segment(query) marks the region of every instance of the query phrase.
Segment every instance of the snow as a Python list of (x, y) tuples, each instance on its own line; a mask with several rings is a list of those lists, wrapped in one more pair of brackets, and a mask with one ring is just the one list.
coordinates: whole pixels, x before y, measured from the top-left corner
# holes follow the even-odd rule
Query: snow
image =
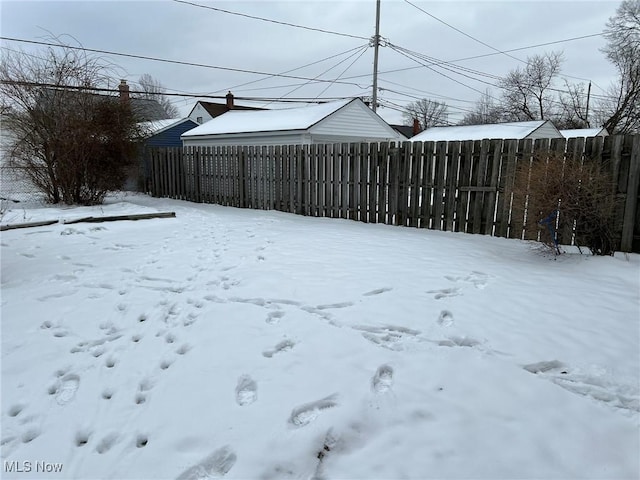
[(606, 136), (609, 134), (605, 128), (587, 128), (585, 129), (572, 129), (560, 130), (560, 133), (566, 138), (590, 137), (601, 136)]
[(474, 235), (360, 223), (128, 195), (110, 199), (106, 206), (81, 209), (46, 208), (8, 211), (2, 223), (175, 210), (177, 218), (46, 226), (2, 232), (2, 382), (1, 407), (3, 478), (195, 479), (200, 478), (259, 479), (433, 479), (562, 478), (631, 479), (640, 476), (640, 362), (639, 331), (640, 254), (595, 257), (570, 253), (554, 258), (527, 242)]
[(547, 122), (543, 120), (538, 121), (512, 122), (496, 124), (457, 126), (439, 127), (432, 127), (409, 139), (412, 141), (447, 141), (478, 140), (499, 138), (510, 139), (521, 139), (526, 137)]
[(183, 134), (181, 138), (207, 135), (237, 133), (285, 131), (292, 130), (305, 130), (355, 100), (353, 98), (309, 106), (272, 110), (231, 110)]

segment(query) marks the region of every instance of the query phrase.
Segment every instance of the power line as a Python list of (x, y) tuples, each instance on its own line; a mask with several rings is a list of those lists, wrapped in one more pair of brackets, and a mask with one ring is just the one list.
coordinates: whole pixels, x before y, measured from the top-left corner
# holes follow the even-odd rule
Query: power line
[[(405, 2), (441, 23), (463, 35), (493, 50), (498, 54), (502, 54), (513, 59), (526, 64), (527, 62), (519, 58), (509, 54), (508, 52), (515, 50), (501, 50), (488, 44), (485, 42), (465, 32), (446, 22), (432, 14), (419, 7), (413, 3), (408, 0), (404, 0)], [(586, 79), (569, 75), (564, 75), (565, 77), (572, 78), (580, 80), (591, 81), (588, 79)], [(600, 34), (589, 35), (586, 37), (593, 36), (600, 36), (605, 33), (598, 33)]]
[[(344, 59), (343, 59), (323, 72), (313, 78), (317, 79), (330, 71), (359, 53), (356, 51)], [(298, 85), (293, 89), (284, 94), (279, 98), (283, 98), (287, 96), (305, 86), (311, 83), (311, 80), (304, 83), (299, 85)], [(360, 47), (362, 51), (361, 55), (365, 52), (369, 45), (365, 45)], [(328, 88), (334, 83), (330, 83), (327, 87)], [(319, 96), (326, 91), (326, 87), (325, 89)]]
[[(499, 89), (505, 89), (505, 87), (474, 77), (460, 71), (453, 70), (457, 69), (475, 74), (489, 77), (499, 81), (503, 81), (505, 77), (489, 74), (475, 70), (453, 65), (449, 62), (442, 61), (392, 44), (388, 44), (392, 49), (421, 65), (462, 85), (477, 91), (472, 87), (451, 78), (430, 67), (437, 66), (448, 71)], [(545, 90), (566, 94), (570, 94), (573, 92), (549, 86)], [(612, 98), (603, 95), (591, 94), (592, 98)], [(421, 60), (430, 61), (428, 65), (420, 62), (411, 57), (415, 57)], [(496, 98), (490, 96), (491, 99), (497, 100)], [(451, 68), (443, 65), (449, 65)]]
[[(484, 72), (453, 64), (453, 63), (445, 61), (417, 52), (392, 44), (388, 44), (393, 49), (402, 51), (410, 55), (425, 61), (430, 62), (430, 65), (435, 66), (452, 71), (454, 69), (466, 72), (466, 73), (474, 75), (482, 76), (496, 80), (502, 79), (502, 77)], [(469, 78), (476, 79), (462, 73), (458, 73)]]
[[(344, 73), (346, 73), (364, 54), (367, 50), (368, 47), (365, 47), (359, 55), (350, 63), (336, 79), (336, 81), (340, 79)], [(335, 81), (325, 87), (315, 98), (319, 97), (327, 91), (331, 86), (335, 84)]]
[[(415, 58), (411, 57), (406, 53), (402, 51), (398, 50), (391, 46), (391, 48), (395, 51), (426, 68), (448, 79), (465, 87), (475, 91), (481, 94), (485, 93), (460, 81), (433, 68), (429, 65), (423, 63)], [(487, 81), (482, 83), (488, 83)], [(458, 73), (457, 71), (453, 73)]]
[(176, 3), (180, 3), (192, 6), (224, 13), (262, 21), (286, 26), (303, 29), (328, 34), (365, 40), (369, 40), (369, 38), (350, 34), (323, 29), (311, 27), (275, 20), (232, 11), (210, 6), (197, 4), (183, 0), (172, 0)]
[(408, 0), (403, 0), (407, 3), (430, 17), (452, 29), (465, 36), (491, 49), (500, 54), (503, 54), (509, 57), (518, 61), (526, 63), (522, 60), (514, 56), (510, 55), (505, 51), (500, 50), (474, 37), (446, 22), (416, 5)]
[[(280, 73), (281, 74), (287, 74), (292, 72), (298, 70), (329, 60), (334, 58), (360, 49), (368, 46), (368, 43), (354, 48), (329, 56), (317, 61), (309, 63)], [(267, 77), (236, 85), (226, 88), (218, 90), (212, 93), (217, 93), (217, 92), (234, 90), (240, 87), (260, 82), (268, 79), (270, 77)], [(300, 85), (305, 85), (309, 83), (307, 82)], [(279, 88), (277, 87), (266, 87), (269, 88)]]
[[(313, 80), (317, 82), (331, 83), (335, 80), (311, 79), (306, 77), (257, 71), (228, 67), (219, 66), (166, 59), (141, 55), (122, 53), (104, 50), (64, 45), (48, 42), (20, 39), (9, 37), (0, 36), (0, 40), (40, 45), (54, 47), (58, 47), (89, 52), (153, 61), (188, 66), (244, 73), (301, 80)], [(361, 85), (353, 82), (335, 81), (335, 83), (345, 84), (363, 88)]]
[[(119, 93), (119, 89), (100, 87), (94, 87), (70, 85), (63, 85), (51, 83), (4, 80), (0, 80), (0, 84), (13, 85), (17, 86), (43, 88), (48, 88), (60, 90), (79, 91), (101, 93)], [(299, 97), (287, 99), (283, 99), (263, 97), (254, 97), (234, 96), (235, 100), (262, 102), (266, 101), (288, 103), (323, 103), (329, 101), (340, 100), (352, 97), (326, 97), (321, 99), (306, 97)], [(226, 99), (226, 96), (183, 93), (162, 93), (163, 96), (195, 98)], [(148, 94), (148, 92), (135, 90), (130, 90), (129, 94)]]
[[(505, 53), (541, 47), (556, 44), (579, 40), (603, 35), (601, 32), (596, 34), (592, 34), (580, 36), (549, 42), (506, 50), (504, 50)], [(445, 63), (454, 63), (488, 57), (498, 55), (501, 53), (494, 52), (494, 53), (483, 54), (446, 61)], [(406, 67), (398, 69), (384, 71), (378, 73), (383, 74), (394, 73), (422, 68), (424, 66), (416, 66), (414, 67)], [(347, 77), (344, 79), (353, 79), (368, 76), (368, 75), (362, 75)], [(433, 64), (436, 66), (439, 64)]]
[[(475, 101), (469, 100), (465, 100), (443, 95), (433, 92), (417, 89), (413, 87), (395, 82), (389, 80), (385, 78), (386, 79), (381, 79), (385, 82), (393, 85), (412, 90), (416, 92), (444, 99), (462, 102), (469, 103), (478, 103)], [(407, 92), (395, 92), (400, 94), (404, 94)]]

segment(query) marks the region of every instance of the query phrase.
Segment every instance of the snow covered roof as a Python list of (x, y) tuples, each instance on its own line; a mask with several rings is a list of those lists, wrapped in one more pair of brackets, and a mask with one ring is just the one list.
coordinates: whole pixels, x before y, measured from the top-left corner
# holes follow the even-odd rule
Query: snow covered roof
[(183, 134), (182, 138), (209, 135), (257, 132), (267, 132), (301, 130), (305, 130), (357, 99), (348, 99), (309, 106), (272, 110), (231, 110)]
[(538, 121), (513, 122), (494, 124), (440, 127), (432, 127), (409, 139), (412, 141), (446, 141), (469, 140), (476, 140), (500, 138), (503, 139), (521, 139), (525, 138), (546, 124), (550, 124), (557, 133), (557, 131), (550, 121), (540, 120)]
[(608, 131), (603, 127), (599, 128), (575, 129), (570, 129), (560, 130), (561, 134), (566, 138), (588, 137), (603, 136), (609, 136)]
[(155, 135), (172, 127), (190, 119), (186, 118), (174, 118), (172, 119), (167, 119), (144, 122), (138, 124), (148, 136)]

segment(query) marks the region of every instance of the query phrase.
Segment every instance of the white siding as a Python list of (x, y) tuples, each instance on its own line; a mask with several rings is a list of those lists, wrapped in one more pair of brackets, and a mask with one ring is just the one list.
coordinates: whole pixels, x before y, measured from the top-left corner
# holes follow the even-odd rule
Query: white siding
[(354, 142), (359, 141), (383, 141), (388, 140), (397, 141), (402, 139), (396, 131), (394, 130), (377, 115), (361, 102), (352, 102), (316, 124), (310, 128), (310, 132), (316, 139), (325, 136), (344, 138), (351, 138), (351, 140), (341, 140)]
[(202, 123), (205, 123), (213, 118), (200, 103), (197, 103), (190, 114), (188, 118), (197, 123), (197, 118), (202, 116)]
[(549, 121), (547, 121), (538, 128), (524, 138), (534, 139), (543, 138), (563, 138), (563, 137), (559, 130)]
[(229, 145), (278, 145), (307, 144), (311, 144), (311, 137), (307, 134), (303, 132), (295, 133), (278, 133), (268, 132), (262, 134), (256, 133), (248, 134), (226, 135), (214, 136), (199, 138), (188, 137), (183, 139), (183, 144), (185, 147), (190, 146), (206, 146)]

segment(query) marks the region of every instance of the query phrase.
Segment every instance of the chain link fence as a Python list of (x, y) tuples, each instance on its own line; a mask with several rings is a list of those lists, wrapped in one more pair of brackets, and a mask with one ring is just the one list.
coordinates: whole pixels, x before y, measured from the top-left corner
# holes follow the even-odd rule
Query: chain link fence
[(3, 162), (0, 166), (0, 214), (4, 214), (7, 210), (25, 207), (31, 207), (45, 205), (45, 197), (27, 178), (23, 169), (9, 166)]

